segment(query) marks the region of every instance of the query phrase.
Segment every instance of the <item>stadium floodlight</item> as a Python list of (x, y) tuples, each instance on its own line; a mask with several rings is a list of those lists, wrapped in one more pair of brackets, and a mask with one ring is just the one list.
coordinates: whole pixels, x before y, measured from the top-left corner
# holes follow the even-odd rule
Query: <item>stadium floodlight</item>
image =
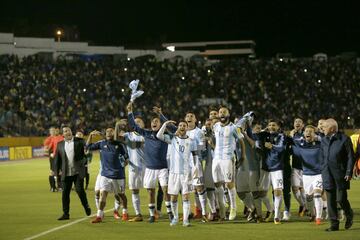
[(306, 67), (304, 70), (305, 74), (307, 71)]
[(125, 68), (124, 67), (124, 71), (127, 71), (129, 69)]
[(182, 80), (186, 79), (184, 78), (186, 77), (181, 77)]
[(126, 90), (122, 89), (120, 90), (123, 92)]
[(169, 46), (167, 47), (166, 48), (166, 49), (172, 52), (176, 51), (175, 50), (175, 46)]
[(282, 58), (279, 59), (282, 63), (283, 59)]
[(351, 119), (349, 115), (347, 118), (349, 121)]
[(318, 81), (319, 85), (321, 82), (320, 78)]
[(84, 87), (83, 92), (86, 92), (88, 90), (85, 88)]
[(128, 57), (127, 60), (128, 61), (130, 61), (132, 59)]
[(59, 43), (63, 34), (62, 30), (58, 29), (56, 32), (57, 38), (57, 40)]

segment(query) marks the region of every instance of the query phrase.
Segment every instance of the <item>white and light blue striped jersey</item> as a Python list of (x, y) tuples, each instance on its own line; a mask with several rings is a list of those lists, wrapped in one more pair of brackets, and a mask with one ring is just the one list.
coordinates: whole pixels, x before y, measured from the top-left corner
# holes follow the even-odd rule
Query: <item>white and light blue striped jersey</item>
[(168, 150), (170, 155), (169, 162), (169, 171), (170, 173), (181, 174), (189, 174), (191, 171), (192, 152), (197, 151), (197, 142), (192, 139), (188, 137), (186, 138), (180, 138), (176, 136), (173, 136), (165, 135), (165, 141), (169, 144), (170, 148)]
[(213, 126), (213, 128), (216, 142), (215, 145), (214, 155), (214, 159), (219, 160), (232, 160), (236, 146), (236, 139), (240, 139), (244, 138), (243, 134), (238, 130), (237, 126), (232, 123), (229, 123), (229, 124), (225, 126), (221, 126), (221, 125), (220, 121)]
[(143, 137), (135, 132), (129, 132), (124, 134), (124, 136), (127, 149), (129, 157), (129, 170), (132, 171), (139, 172), (145, 169), (144, 160), (144, 137)]
[(204, 150), (205, 148), (205, 137), (204, 133), (200, 128), (196, 127), (195, 128), (191, 130), (187, 130), (186, 135), (191, 139), (195, 140), (196, 142), (198, 151)]

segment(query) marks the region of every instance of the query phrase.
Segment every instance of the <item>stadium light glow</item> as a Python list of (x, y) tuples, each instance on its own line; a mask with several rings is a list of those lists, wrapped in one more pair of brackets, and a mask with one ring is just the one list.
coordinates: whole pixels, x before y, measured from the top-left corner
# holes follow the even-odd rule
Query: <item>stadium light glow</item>
[(349, 115), (347, 118), (349, 121), (351, 119)]
[(206, 71), (209, 73), (212, 71), (209, 69)]
[(128, 57), (127, 60), (128, 61), (130, 61), (132, 59)]
[(122, 89), (120, 90), (123, 92), (126, 90)]
[(283, 59), (282, 58), (279, 59), (282, 63)]
[(186, 77), (181, 77), (182, 80), (186, 79), (184, 78)]
[(172, 52), (176, 51), (175, 50), (175, 46), (169, 46), (167, 47), (166, 48), (166, 49)]
[(129, 69), (125, 68), (124, 67), (124, 71), (127, 71)]
[(304, 70), (305, 74), (307, 71), (306, 67)]
[(321, 82), (320, 78), (318, 81), (319, 85)]
[(83, 92), (86, 92), (88, 90), (85, 88), (84, 87)]

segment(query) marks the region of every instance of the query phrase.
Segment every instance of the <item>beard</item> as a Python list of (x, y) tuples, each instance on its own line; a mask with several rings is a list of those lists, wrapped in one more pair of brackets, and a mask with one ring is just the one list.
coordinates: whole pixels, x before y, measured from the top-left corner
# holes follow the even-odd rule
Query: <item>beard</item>
[(228, 116), (223, 116), (225, 117), (220, 117), (220, 122), (222, 123), (224, 123), (228, 122), (230, 117)]

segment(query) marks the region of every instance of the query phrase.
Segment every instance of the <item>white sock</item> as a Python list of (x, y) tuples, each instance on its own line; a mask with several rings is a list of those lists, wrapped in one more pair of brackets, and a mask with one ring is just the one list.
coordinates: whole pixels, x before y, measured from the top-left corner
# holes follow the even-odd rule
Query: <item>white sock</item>
[(137, 194), (133, 193), (132, 194), (132, 201), (135, 212), (136, 215), (140, 215), (141, 213), (140, 202), (140, 198), (138, 192)]
[(188, 217), (190, 212), (190, 201), (188, 200), (183, 200), (183, 222), (187, 222), (188, 221)]
[(328, 205), (327, 204), (327, 200), (322, 200), (323, 204), (323, 208), (326, 208), (327, 210)]
[(216, 213), (215, 195), (215, 192), (213, 190), (209, 191), (208, 189), (207, 193), (208, 203), (211, 213)]
[(224, 194), (224, 191), (223, 186), (222, 186), (215, 188), (215, 193), (218, 199), (220, 211), (221, 218), (224, 218), (225, 212)]
[(206, 215), (206, 191), (204, 190), (203, 192), (199, 193), (198, 192), (199, 199), (201, 206), (202, 214), (203, 216)]
[(306, 202), (306, 196), (304, 190), (302, 190), (304, 189), (300, 190), (302, 202), (305, 204)]
[(155, 204), (153, 203), (149, 203), (151, 204), (148, 204), (150, 216), (154, 216), (155, 208)]
[(296, 191), (298, 192), (294, 192), (294, 196), (296, 200), (299, 204), (300, 206), (304, 206), (304, 201), (303, 203), (302, 195), (300, 190)]
[(176, 202), (171, 201), (171, 210), (174, 216), (174, 218), (178, 220), (179, 219), (178, 214), (178, 204), (177, 200)]
[(243, 201), (246, 207), (251, 211), (255, 210), (254, 209), (254, 201), (252, 193), (246, 193), (245, 198)]
[(120, 207), (120, 202), (116, 199), (115, 198), (114, 205), (114, 210), (118, 211)]
[(96, 195), (95, 196), (95, 200), (96, 208), (99, 209), (99, 207), (100, 197)]
[(224, 189), (224, 195), (223, 200), (224, 198), (224, 205), (226, 203), (230, 203), (230, 199), (229, 195), (228, 188), (224, 188), (226, 189), (222, 188)]
[(232, 209), (236, 209), (236, 195), (237, 195), (235, 187), (231, 188), (233, 189), (228, 189), (228, 193), (230, 202), (230, 206)]
[(104, 212), (103, 211), (99, 209), (97, 212), (97, 217), (99, 217), (103, 218), (104, 214)]
[(122, 211), (123, 214), (126, 214), (128, 212), (127, 209), (128, 208), (123, 208)]
[(262, 197), (261, 199), (264, 204), (266, 207), (268, 212), (272, 212), (273, 210), (273, 208), (271, 204), (270, 205), (270, 201), (268, 197), (266, 196), (267, 197)]
[(321, 199), (321, 195), (319, 194), (314, 194), (314, 200), (316, 212), (316, 218), (320, 218), (322, 217), (323, 205), (323, 200)]
[(275, 214), (274, 218), (280, 218), (280, 210), (282, 202), (282, 193), (280, 196), (276, 196), (273, 198), (275, 198), (274, 202)]
[(171, 214), (171, 202), (169, 201), (165, 201), (165, 203), (168, 215), (170, 212)]

